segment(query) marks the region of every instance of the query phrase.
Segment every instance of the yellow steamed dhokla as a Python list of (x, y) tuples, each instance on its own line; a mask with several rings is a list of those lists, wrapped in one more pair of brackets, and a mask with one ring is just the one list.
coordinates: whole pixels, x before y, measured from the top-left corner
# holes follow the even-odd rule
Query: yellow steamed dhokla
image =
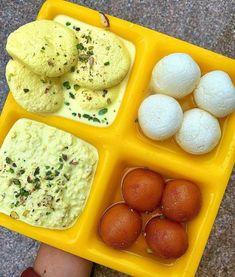
[(82, 87), (93, 90), (100, 90), (112, 87), (120, 83), (124, 78), (128, 72), (130, 67), (130, 63), (131, 63), (129, 54), (125, 46), (117, 36), (108, 31), (102, 30), (92, 30), (87, 29), (77, 33), (79, 43), (77, 45), (79, 52), (78, 62), (72, 72), (68, 74), (67, 78), (71, 79)]
[(10, 60), (6, 67), (6, 78), (10, 89), (14, 97), (18, 104), (28, 111), (33, 112), (43, 112), (41, 113), (55, 112), (62, 106), (64, 97), (60, 83), (59, 78), (55, 78), (41, 77), (30, 71), (27, 67), (23, 65), (19, 62), (14, 60)]
[(77, 39), (73, 31), (67, 28), (61, 24), (50, 20), (37, 20), (21, 27), (9, 35), (7, 42), (6, 49), (7, 51), (13, 58), (18, 60), (29, 68), (30, 70), (39, 75), (49, 77), (58, 77), (69, 71), (71, 67), (76, 65), (78, 60)]

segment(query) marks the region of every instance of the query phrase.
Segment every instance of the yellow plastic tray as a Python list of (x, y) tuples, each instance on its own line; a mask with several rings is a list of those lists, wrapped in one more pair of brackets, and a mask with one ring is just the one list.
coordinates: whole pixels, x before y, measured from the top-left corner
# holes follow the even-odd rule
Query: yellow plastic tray
[[(165, 142), (155, 142), (148, 139), (141, 134), (135, 121), (140, 103), (147, 96), (147, 89), (153, 66), (160, 58), (173, 52), (184, 52), (190, 54), (200, 66), (203, 73), (218, 69), (226, 71), (235, 80), (234, 70), (235, 61), (231, 59), (179, 40), (114, 17), (109, 16), (112, 31), (133, 43), (136, 48), (136, 59), (120, 110), (114, 123), (109, 128), (98, 128), (63, 118), (39, 115), (27, 112), (17, 105), (10, 93), (7, 99), (1, 116), (0, 127), (0, 145), (16, 120), (20, 118), (28, 118), (43, 122), (69, 132), (93, 144), (99, 151), (100, 159), (89, 199), (82, 215), (73, 228), (65, 231), (55, 231), (33, 227), (24, 223), (14, 220), (0, 213), (0, 224), (3, 226), (45, 243), (134, 276), (172, 276), (189, 277), (194, 275), (200, 260), (221, 201), (235, 160), (235, 113), (220, 122), (222, 129), (222, 138), (218, 147), (210, 153), (202, 156), (193, 156), (182, 151), (172, 139)], [(188, 224), (189, 248), (184, 256), (175, 261), (168, 262), (160, 260), (146, 252), (146, 246), (141, 236), (129, 251), (116, 251), (106, 246), (100, 239), (97, 232), (97, 228), (100, 217), (106, 207), (112, 203), (121, 199), (120, 182), (122, 175), (126, 168), (134, 166), (146, 166), (166, 176), (174, 178), (185, 178), (196, 182), (200, 187), (203, 197), (203, 204), (199, 216)], [(99, 14), (95, 11), (70, 3), (58, 0), (48, 0), (43, 5), (37, 18), (53, 19), (57, 14), (64, 14), (76, 18), (89, 24), (101, 27)], [(192, 95), (181, 101), (184, 109), (194, 106)]]

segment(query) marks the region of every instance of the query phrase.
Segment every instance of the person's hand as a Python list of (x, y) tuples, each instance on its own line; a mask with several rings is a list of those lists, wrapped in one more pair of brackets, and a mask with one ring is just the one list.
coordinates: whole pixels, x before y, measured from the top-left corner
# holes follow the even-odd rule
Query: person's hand
[(52, 247), (45, 244), (41, 244), (38, 253), (34, 266), (34, 270), (31, 268), (29, 268), (22, 273), (21, 277), (62, 277), (86, 277), (90, 276), (92, 267), (92, 262), (86, 260), (63, 251)]

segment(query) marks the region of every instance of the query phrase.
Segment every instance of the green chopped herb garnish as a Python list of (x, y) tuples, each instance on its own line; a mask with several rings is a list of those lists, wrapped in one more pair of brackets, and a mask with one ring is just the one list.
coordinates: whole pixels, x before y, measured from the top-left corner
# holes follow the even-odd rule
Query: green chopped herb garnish
[(14, 173), (14, 169), (12, 167), (11, 169), (10, 167), (9, 172), (13, 174)]
[(45, 166), (46, 169), (49, 169), (51, 167), (49, 166)]
[(41, 189), (40, 188), (41, 186), (39, 182), (37, 182), (34, 186), (35, 190)]
[(104, 65), (106, 66), (110, 65), (110, 64), (109, 60), (108, 62), (105, 62)]
[(59, 176), (60, 172), (57, 170), (55, 170), (55, 176)]
[(107, 113), (108, 111), (108, 109), (106, 108), (102, 108), (104, 109), (99, 110), (98, 115), (103, 115)]
[(84, 36), (86, 40), (87, 44), (88, 43), (92, 41), (92, 37), (89, 35), (85, 36)]
[(73, 111), (72, 115), (75, 116), (78, 114), (74, 112)]
[(70, 179), (70, 177), (66, 174), (64, 174), (64, 176), (68, 182)]
[(23, 175), (25, 172), (24, 168), (23, 170), (22, 168), (19, 172), (19, 175)]
[(62, 154), (62, 157), (64, 161), (67, 161), (68, 160), (68, 156), (64, 154)]
[(77, 31), (80, 31), (80, 28), (75, 26), (73, 26), (73, 29)]
[(71, 104), (68, 102), (63, 103), (67, 106), (69, 106)]
[(80, 44), (77, 44), (76, 48), (77, 46), (77, 49), (82, 50), (84, 50), (84, 47), (82, 43), (78, 43)]
[(75, 70), (75, 66), (72, 66), (70, 70), (72, 72), (76, 71)]
[(12, 162), (12, 160), (8, 157), (6, 157), (6, 162), (7, 164), (11, 164)]
[(52, 174), (52, 172), (51, 171), (47, 171), (46, 174), (48, 176)]
[(95, 53), (91, 50), (89, 50), (88, 52), (87, 50), (87, 55), (91, 55), (90, 56), (94, 54)]
[(29, 89), (25, 88), (22, 90), (26, 93), (29, 92)]
[(23, 188), (20, 188), (20, 189), (19, 193), (14, 196), (18, 197), (21, 196), (28, 197), (30, 194), (31, 193)]
[(45, 47), (44, 46), (40, 49), (45, 50)]
[(93, 122), (99, 122), (100, 124), (100, 120), (97, 118), (93, 118)]
[(17, 200), (14, 206), (17, 207), (20, 205), (20, 202)]
[(66, 26), (70, 26), (71, 24), (71, 22), (66, 22)]
[(69, 94), (70, 98), (75, 99), (75, 95), (74, 94), (70, 92)]
[(37, 167), (34, 172), (34, 176), (38, 175), (40, 173), (40, 169), (41, 168)]
[(54, 178), (54, 176), (53, 175), (49, 175), (44, 178), (47, 180), (53, 180)]
[(63, 168), (63, 164), (61, 163), (58, 168), (58, 170), (61, 170)]
[(21, 186), (21, 184), (20, 180), (19, 180), (15, 178), (13, 179), (12, 180), (13, 184), (18, 185), (16, 186)]
[(87, 118), (89, 120), (91, 118), (93, 118), (88, 114), (83, 114), (83, 118)]
[(66, 89), (70, 89), (71, 87), (69, 81), (65, 81), (63, 84), (63, 85)]

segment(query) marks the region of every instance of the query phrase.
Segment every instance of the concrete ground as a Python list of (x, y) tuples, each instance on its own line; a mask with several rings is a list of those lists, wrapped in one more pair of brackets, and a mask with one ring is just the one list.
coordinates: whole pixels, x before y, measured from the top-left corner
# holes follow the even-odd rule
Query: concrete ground
[[(95, 1), (91, 0), (74, 1), (75, 2), (125, 19), (168, 34), (234, 58), (235, 54), (235, 0), (194, 0), (99, 0)], [(224, 276), (235, 276), (235, 251), (234, 229), (235, 227), (234, 215), (235, 211), (234, 199), (235, 193), (235, 169), (230, 180), (209, 240), (196, 275), (201, 277)], [(43, 1), (41, 0), (15, 0), (11, 1), (5, 0), (0, 0), (0, 7), (0, 109), (3, 106), (8, 90), (5, 80), (4, 71), (8, 57), (4, 49), (7, 37), (9, 33), (25, 23), (34, 19)], [(38, 242), (9, 231), (0, 227), (0, 277), (18, 277), (23, 268), (32, 264), (38, 247)], [(102, 266), (96, 265), (93, 276), (126, 276)]]

